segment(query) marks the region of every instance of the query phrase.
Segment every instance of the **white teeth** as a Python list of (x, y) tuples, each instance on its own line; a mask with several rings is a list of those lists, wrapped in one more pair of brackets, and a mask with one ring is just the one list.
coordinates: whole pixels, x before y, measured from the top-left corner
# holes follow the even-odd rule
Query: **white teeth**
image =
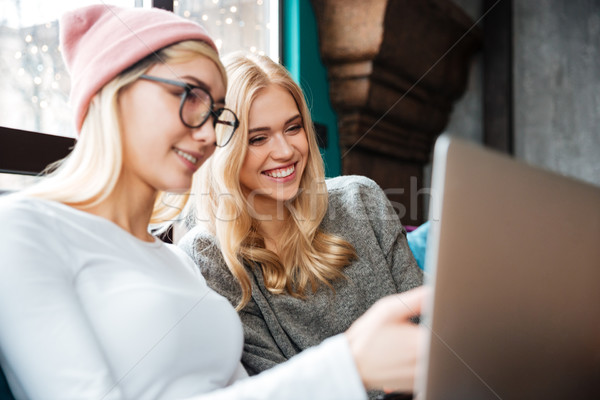
[(197, 158), (189, 154), (178, 149), (175, 149), (175, 152), (193, 164), (195, 164), (198, 162)]
[(295, 170), (295, 165), (292, 165), (286, 169), (282, 170), (281, 169), (269, 172), (265, 172), (266, 175), (273, 177), (280, 178), (284, 178), (291, 175)]

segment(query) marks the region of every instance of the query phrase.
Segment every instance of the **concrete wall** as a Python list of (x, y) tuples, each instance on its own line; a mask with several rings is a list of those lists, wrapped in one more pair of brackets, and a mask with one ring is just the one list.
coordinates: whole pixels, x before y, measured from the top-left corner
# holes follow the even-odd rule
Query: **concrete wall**
[[(514, 145), (515, 157), (535, 165), (600, 186), (600, 0), (513, 0), (513, 89)], [(472, 66), (469, 85), (464, 96), (456, 103), (446, 131), (480, 143), (483, 139), (483, 126), (482, 67), (480, 54)], [(482, 15), (481, 0), (452, 0), (476, 20)]]
[(514, 91), (515, 155), (519, 158), (554, 171), (600, 185), (600, 2), (596, 0), (514, 0), (514, 35)]

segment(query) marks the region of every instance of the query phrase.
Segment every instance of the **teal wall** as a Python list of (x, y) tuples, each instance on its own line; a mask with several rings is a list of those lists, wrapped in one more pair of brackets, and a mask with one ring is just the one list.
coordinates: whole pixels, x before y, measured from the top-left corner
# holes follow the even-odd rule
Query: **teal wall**
[(331, 106), (329, 99), (329, 88), (326, 70), (321, 61), (318, 44), (318, 35), (317, 26), (313, 10), (309, 0), (282, 0), (282, 32), (283, 44), (282, 63), (290, 72), (295, 81), (299, 83), (304, 92), (314, 122), (327, 126), (327, 148), (322, 150), (322, 155), (324, 160), (327, 178), (341, 175), (341, 159), (337, 123), (337, 117)]

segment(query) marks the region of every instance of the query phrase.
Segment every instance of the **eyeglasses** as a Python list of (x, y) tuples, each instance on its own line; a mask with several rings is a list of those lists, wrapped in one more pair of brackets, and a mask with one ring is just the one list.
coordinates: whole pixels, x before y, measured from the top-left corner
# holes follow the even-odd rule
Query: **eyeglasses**
[(210, 94), (203, 88), (185, 83), (147, 75), (140, 75), (140, 79), (142, 79), (159, 82), (180, 87), (184, 89), (181, 98), (179, 113), (180, 118), (183, 124), (190, 128), (198, 128), (204, 124), (212, 114), (213, 120), (213, 127), (215, 128), (216, 140), (215, 145), (222, 148), (228, 144), (239, 125), (239, 121), (235, 113), (231, 110), (227, 108), (223, 108), (215, 109), (213, 100)]

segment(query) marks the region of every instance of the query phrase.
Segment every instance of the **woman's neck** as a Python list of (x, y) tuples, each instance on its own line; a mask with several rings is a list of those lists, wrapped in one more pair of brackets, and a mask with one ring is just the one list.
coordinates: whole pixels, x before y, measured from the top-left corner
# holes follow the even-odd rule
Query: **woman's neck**
[(281, 241), (281, 235), (284, 230), (289, 218), (289, 212), (286, 212), (285, 217), (278, 217), (274, 216), (270, 219), (264, 219), (258, 221), (258, 226), (259, 232), (263, 237), (265, 242), (265, 246), (268, 250), (272, 251), (277, 254), (279, 254), (279, 245)]
[(89, 207), (82, 210), (107, 219), (111, 221), (141, 240), (150, 242), (155, 240), (148, 232), (148, 228), (157, 194), (156, 190), (148, 188), (142, 188), (142, 190), (132, 190), (132, 186), (129, 186), (121, 179), (111, 194), (101, 203), (90, 208)]

